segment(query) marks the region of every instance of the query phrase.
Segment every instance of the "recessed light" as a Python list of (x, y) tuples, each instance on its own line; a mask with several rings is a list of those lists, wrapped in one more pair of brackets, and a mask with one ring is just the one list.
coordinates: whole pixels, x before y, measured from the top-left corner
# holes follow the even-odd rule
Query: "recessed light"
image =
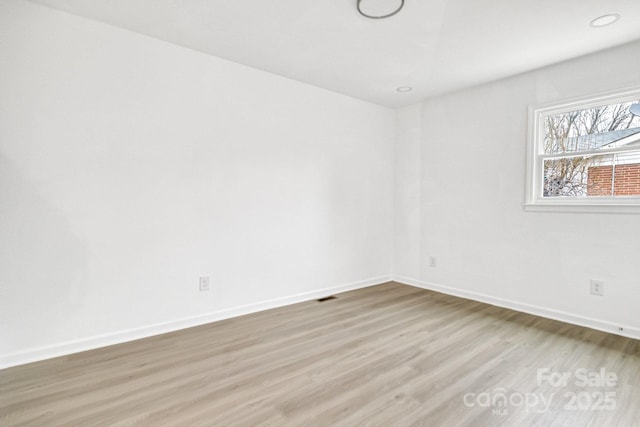
[(396, 88), (396, 91), (402, 93), (410, 92), (413, 89), (410, 87), (406, 86), (403, 86)]
[(405, 0), (396, 0), (392, 1), (388, 0), (357, 0), (357, 10), (362, 16), (373, 19), (381, 19), (388, 18), (398, 13), (404, 6)]
[(591, 21), (589, 25), (592, 27), (602, 27), (610, 25), (614, 23), (620, 19), (620, 15), (618, 14), (607, 14), (596, 18)]

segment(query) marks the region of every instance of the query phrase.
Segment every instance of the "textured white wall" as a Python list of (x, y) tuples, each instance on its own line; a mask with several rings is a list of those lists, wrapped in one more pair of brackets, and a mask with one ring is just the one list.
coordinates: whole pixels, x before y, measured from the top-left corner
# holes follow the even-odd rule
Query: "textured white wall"
[[(394, 111), (84, 19), (22, 1), (2, 0), (0, 4), (0, 283), (0, 357), (107, 335), (283, 297), (390, 276), (392, 259)], [(197, 282), (200, 275), (211, 275), (211, 292), (199, 294)]]
[[(523, 210), (525, 186), (525, 156), (527, 133), (527, 106), (601, 92), (640, 84), (640, 41), (621, 47), (467, 90), (428, 100), (422, 103), (422, 118), (417, 125), (412, 110), (400, 112), (399, 135), (409, 135), (420, 129), (420, 147), (416, 147), (414, 136), (398, 138), (396, 173), (396, 230), (396, 275), (456, 293), (520, 308), (534, 307), (536, 312), (613, 330), (625, 326), (631, 335), (640, 335), (640, 215), (608, 214), (528, 213)], [(605, 280), (605, 297), (594, 297), (589, 294), (590, 278)], [(420, 186), (419, 203), (414, 190), (410, 196), (407, 187)], [(420, 236), (420, 243), (407, 244), (407, 236)], [(437, 267), (429, 267), (429, 256), (437, 257)], [(403, 195), (406, 203), (397, 203)], [(397, 244), (404, 235), (405, 244)], [(416, 156), (422, 160), (416, 166)]]

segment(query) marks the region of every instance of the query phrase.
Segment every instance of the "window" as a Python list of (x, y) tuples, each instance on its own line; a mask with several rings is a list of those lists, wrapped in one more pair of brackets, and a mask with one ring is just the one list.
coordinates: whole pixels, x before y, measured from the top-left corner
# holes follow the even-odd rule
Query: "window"
[(551, 105), (530, 107), (527, 176), (527, 189), (525, 209), (533, 211), (640, 212), (640, 87), (629, 90)]

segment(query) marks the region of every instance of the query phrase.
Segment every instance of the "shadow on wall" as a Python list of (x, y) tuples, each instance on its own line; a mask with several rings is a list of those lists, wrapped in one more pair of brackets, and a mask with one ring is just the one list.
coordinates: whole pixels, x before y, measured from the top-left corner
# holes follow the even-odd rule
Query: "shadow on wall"
[(67, 314), (81, 306), (86, 293), (87, 279), (87, 249), (80, 238), (75, 235), (66, 216), (48, 201), (16, 164), (0, 151), (0, 355), (15, 352), (17, 348), (21, 349), (39, 347), (58, 342), (59, 331), (64, 330), (63, 337), (76, 336), (68, 332), (68, 328), (78, 328)]

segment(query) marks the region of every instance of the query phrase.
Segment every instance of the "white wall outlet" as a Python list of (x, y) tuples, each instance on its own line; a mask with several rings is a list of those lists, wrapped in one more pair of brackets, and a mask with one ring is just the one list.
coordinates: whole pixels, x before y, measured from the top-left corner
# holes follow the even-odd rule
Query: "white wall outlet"
[(429, 266), (433, 268), (435, 268), (437, 264), (437, 262), (436, 257), (432, 256), (430, 256), (429, 259)]
[(202, 292), (209, 291), (210, 289), (210, 277), (208, 276), (201, 276), (199, 279), (199, 291)]
[(599, 296), (603, 296), (604, 294), (604, 282), (599, 280), (593, 280), (593, 278), (590, 282), (590, 293), (593, 295)]

